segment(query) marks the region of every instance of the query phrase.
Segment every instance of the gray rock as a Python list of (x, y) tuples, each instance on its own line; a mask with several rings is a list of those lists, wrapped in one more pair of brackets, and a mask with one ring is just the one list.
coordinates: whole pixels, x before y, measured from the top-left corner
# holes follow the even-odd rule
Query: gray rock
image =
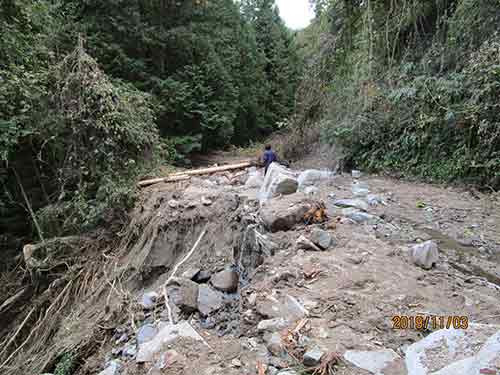
[(263, 174), (257, 171), (253, 173), (249, 173), (249, 176), (246, 182), (245, 181), (245, 186), (248, 188), (259, 188), (263, 185), (264, 181), (264, 179)]
[(150, 341), (156, 336), (158, 332), (158, 328), (155, 325), (151, 324), (146, 324), (139, 328), (137, 332), (137, 342), (139, 345), (146, 342)]
[(496, 325), (479, 324), (469, 323), (468, 329), (464, 330), (448, 329), (443, 329), (436, 331), (408, 347), (405, 360), (409, 375), (475, 375), (488, 372), (479, 372), (483, 370), (497, 370), (500, 365), (500, 326)]
[(163, 348), (165, 346), (174, 342), (179, 338), (189, 338), (198, 341), (204, 341), (202, 337), (193, 329), (189, 323), (185, 321), (175, 325), (165, 324), (153, 340), (147, 342), (140, 345), (136, 359), (137, 363), (153, 362), (154, 358)]
[(201, 198), (201, 203), (206, 206), (209, 206), (213, 204), (213, 201), (211, 199), (204, 197)]
[(304, 190), (303, 188), (304, 193), (308, 195), (315, 195), (319, 194), (320, 190), (320, 189), (314, 186), (307, 186)]
[(306, 366), (310, 367), (314, 367), (318, 366), (321, 362), (321, 359), (325, 353), (318, 347), (314, 347), (313, 349), (306, 351), (306, 352), (303, 357), (303, 364)]
[(271, 296), (268, 296), (264, 299), (259, 299), (256, 304), (256, 311), (261, 315), (270, 319), (283, 317), (287, 321), (292, 322), (308, 316), (308, 311), (294, 296), (287, 295), (279, 300)]
[(384, 204), (384, 203), (383, 199), (380, 196), (369, 194), (366, 197), (367, 203), (371, 206), (376, 206), (380, 204)]
[(168, 288), (168, 292), (169, 300), (173, 303), (183, 311), (188, 313), (192, 313), (198, 309), (198, 284), (188, 279), (184, 278), (173, 278), (169, 283)]
[(361, 178), (362, 174), (361, 171), (357, 170), (352, 170), (351, 175), (352, 173), (352, 178), (358, 179)]
[(300, 235), (296, 242), (296, 244), (298, 249), (309, 250), (317, 251), (321, 251), (322, 249), (317, 246), (312, 241), (305, 237), (306, 236)]
[(223, 297), (221, 293), (214, 290), (207, 285), (199, 285), (198, 292), (198, 309), (202, 315), (207, 316), (216, 311), (220, 309), (223, 305)]
[(120, 374), (122, 369), (122, 365), (120, 361), (118, 360), (114, 360), (110, 362), (110, 363), (106, 368), (106, 369), (100, 372), (99, 375), (118, 375)]
[(225, 292), (229, 293), (233, 293), (237, 291), (238, 286), (239, 282), (239, 276), (237, 272), (232, 270), (224, 270), (212, 276), (211, 280), (210, 280), (215, 289)]
[(268, 333), (264, 335), (264, 338), (268, 351), (274, 355), (279, 356), (283, 353), (283, 347), (282, 343), (281, 336), (279, 333), (275, 332), (273, 333)]
[(376, 375), (383, 375), (383, 370), (389, 366), (393, 362), (399, 359), (399, 357), (393, 350), (387, 349), (375, 351), (347, 351), (344, 355), (344, 359), (358, 367)]
[(311, 233), (310, 236), (310, 240), (315, 244), (322, 249), (326, 250), (327, 249), (332, 245), (333, 241), (331, 234), (327, 231), (318, 228), (314, 228)]
[(369, 186), (364, 183), (360, 182), (355, 182), (357, 183), (353, 183), (351, 188), (353, 196), (356, 197), (366, 197), (370, 192), (369, 188), (367, 187)]
[(283, 310), (284, 308), (284, 317), (291, 320), (298, 320), (308, 316), (308, 312), (306, 308), (294, 297), (286, 294), (284, 301)]
[(186, 271), (183, 272), (182, 277), (187, 279), (190, 280), (194, 280), (196, 277), (200, 272), (201, 271), (200, 268), (193, 267), (189, 267)]
[(126, 357), (130, 357), (133, 358), (135, 357), (137, 353), (137, 349), (136, 345), (132, 344), (127, 344), (122, 350), (122, 355)]
[(335, 205), (339, 207), (350, 208), (350, 207), (355, 208), (356, 208), (363, 211), (367, 211), (369, 207), (367, 203), (365, 201), (358, 199), (342, 199), (334, 201), (334, 205)]
[(179, 202), (177, 200), (171, 199), (173, 200), (169, 200), (168, 203), (169, 207), (173, 208), (174, 209), (178, 207), (179, 206)]
[(288, 370), (283, 370), (278, 373), (278, 375), (299, 375), (296, 371), (287, 369)]
[(347, 209), (343, 210), (344, 217), (345, 216), (350, 219), (359, 224), (366, 223), (371, 224), (375, 224), (379, 222), (380, 220), (381, 219), (376, 216), (372, 215), (365, 212), (362, 212), (355, 209)]
[(256, 329), (260, 332), (266, 332), (264, 331), (271, 332), (280, 331), (284, 329), (288, 326), (288, 322), (284, 319), (282, 317), (278, 318), (277, 318), (265, 320), (260, 321)]
[(297, 223), (303, 222), (304, 216), (311, 207), (311, 203), (304, 200), (304, 196), (299, 197), (295, 196), (288, 196), (278, 200), (272, 200), (266, 203), (260, 210), (260, 215), (267, 229), (268, 229), (272, 232), (285, 231), (292, 229)]
[(146, 310), (150, 310), (154, 308), (156, 306), (156, 302), (159, 296), (156, 292), (147, 292), (149, 293), (145, 293), (142, 297), (141, 302), (142, 307)]
[(410, 251), (410, 256), (413, 263), (425, 269), (430, 269), (438, 261), (439, 257), (438, 246), (434, 241), (427, 241), (420, 244), (415, 245)]
[(329, 171), (313, 170), (307, 170), (299, 174), (298, 181), (299, 187), (301, 190), (308, 186), (316, 185), (317, 184), (330, 179), (334, 176), (334, 173)]
[(272, 366), (269, 366), (267, 369), (267, 374), (270, 375), (275, 375), (279, 373), (279, 370), (276, 368)]
[(278, 318), (282, 316), (281, 302), (275, 298), (267, 295), (265, 299), (257, 299), (256, 306), (256, 311), (261, 315), (268, 318)]
[(264, 202), (278, 195), (287, 195), (295, 193), (298, 188), (298, 183), (295, 175), (293, 172), (277, 163), (272, 163), (269, 167), (262, 186), (259, 192), (259, 198), (260, 202)]

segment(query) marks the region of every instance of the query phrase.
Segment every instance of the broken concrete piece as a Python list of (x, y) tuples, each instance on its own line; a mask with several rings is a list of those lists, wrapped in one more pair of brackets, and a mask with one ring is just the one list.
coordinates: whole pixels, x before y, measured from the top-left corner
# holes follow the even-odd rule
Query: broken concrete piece
[(191, 326), (188, 322), (181, 322), (181, 323), (174, 325), (167, 324), (162, 327), (154, 339), (140, 345), (136, 360), (137, 363), (152, 362), (156, 354), (160, 352), (164, 346), (173, 342), (179, 338), (190, 338), (197, 341), (203, 341), (203, 339)]
[(317, 246), (310, 240), (305, 237), (306, 236), (301, 235), (297, 240), (296, 243), (298, 248), (300, 249), (317, 251), (321, 251), (322, 249)]
[(237, 272), (232, 270), (224, 270), (212, 276), (210, 281), (214, 288), (224, 292), (231, 293), (236, 292), (238, 287), (239, 281), (239, 276)]
[(333, 240), (331, 234), (327, 231), (318, 228), (314, 228), (311, 232), (310, 236), (310, 240), (316, 245), (322, 249), (325, 250), (329, 248), (332, 244)]
[(262, 186), (259, 193), (259, 199), (261, 203), (279, 195), (287, 195), (295, 193), (298, 188), (298, 183), (295, 175), (293, 172), (277, 163), (272, 163), (269, 167)]
[(99, 375), (118, 375), (121, 373), (122, 367), (123, 367), (121, 362), (118, 360), (114, 360), (109, 363), (109, 364), (106, 368), (106, 369), (100, 372)]
[(256, 329), (260, 332), (266, 332), (264, 331), (271, 332), (280, 331), (287, 327), (288, 326), (288, 322), (284, 319), (282, 317), (278, 318), (277, 318), (265, 320), (260, 321)]
[(369, 207), (367, 203), (365, 201), (358, 199), (339, 199), (341, 200), (336, 200), (334, 203), (335, 206), (349, 208), (349, 207), (356, 208), (363, 211), (367, 211)]
[(420, 244), (415, 245), (410, 251), (410, 256), (413, 263), (425, 269), (429, 269), (439, 260), (438, 248), (437, 244), (433, 241), (427, 241)]
[(306, 351), (306, 352), (303, 357), (303, 364), (306, 366), (310, 367), (314, 367), (318, 366), (321, 362), (321, 359), (325, 353), (318, 347), (314, 347), (313, 349)]
[(184, 278), (174, 278), (169, 282), (168, 288), (168, 292), (169, 300), (173, 303), (183, 311), (189, 313), (196, 311), (198, 308), (198, 284), (188, 279)]
[(207, 285), (199, 285), (198, 292), (198, 309), (202, 315), (207, 316), (221, 308), (223, 304), (223, 297), (221, 293), (214, 290)]
[(408, 375), (470, 375), (489, 374), (488, 370), (496, 370), (500, 365), (500, 326), (496, 325), (479, 324), (469, 323), (467, 330), (443, 329), (434, 332), (423, 339), (409, 346), (406, 352), (406, 364), (408, 371)]
[(349, 351), (345, 352), (344, 357), (347, 361), (362, 369), (366, 370), (375, 375), (383, 375), (383, 370), (389, 366), (392, 362), (398, 360), (399, 356), (392, 350), (388, 349), (382, 349), (384, 350), (372, 351)]

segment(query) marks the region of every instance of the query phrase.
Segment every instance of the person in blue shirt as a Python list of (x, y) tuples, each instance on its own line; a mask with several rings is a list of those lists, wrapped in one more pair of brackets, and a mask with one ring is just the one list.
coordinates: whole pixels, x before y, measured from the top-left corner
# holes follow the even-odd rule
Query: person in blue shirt
[(266, 145), (262, 160), (264, 165), (265, 171), (265, 176), (267, 173), (267, 171), (271, 163), (279, 161), (276, 154), (272, 149), (271, 145)]

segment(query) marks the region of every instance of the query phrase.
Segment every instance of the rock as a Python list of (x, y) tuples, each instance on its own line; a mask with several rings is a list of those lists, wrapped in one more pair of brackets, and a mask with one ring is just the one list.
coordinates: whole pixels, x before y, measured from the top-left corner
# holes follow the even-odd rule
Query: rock
[(366, 197), (366, 199), (367, 203), (371, 206), (376, 206), (380, 204), (384, 204), (384, 202), (382, 198), (376, 195), (368, 194)]
[(362, 212), (356, 209), (344, 209), (343, 211), (343, 215), (350, 219), (359, 224), (366, 223), (371, 224), (375, 224), (379, 222), (380, 220), (381, 219), (376, 216), (372, 215), (365, 212)]
[(198, 283), (207, 283), (210, 279), (211, 278), (211, 274), (209, 271), (203, 270), (202, 270), (194, 277), (193, 281), (197, 282)]
[(137, 349), (136, 345), (132, 344), (128, 344), (123, 348), (122, 353), (123, 356), (133, 358), (135, 357), (137, 353)]
[(366, 197), (370, 192), (369, 188), (368, 187), (365, 183), (357, 182), (352, 184), (352, 188), (351, 188), (353, 196), (356, 197)]
[(210, 281), (214, 288), (227, 293), (233, 293), (237, 291), (239, 282), (239, 276), (237, 272), (232, 270), (224, 270), (212, 276)]
[(212, 200), (208, 198), (204, 197), (201, 198), (201, 203), (206, 206), (209, 206), (213, 204)]
[(168, 201), (168, 204), (170, 208), (174, 209), (178, 207), (179, 206), (179, 202), (176, 200), (172, 199)]
[(306, 366), (310, 367), (314, 367), (318, 366), (321, 362), (321, 359), (325, 353), (318, 347), (314, 347), (313, 349), (306, 351), (306, 352), (303, 357), (303, 364)]
[(194, 280), (200, 272), (201, 271), (200, 268), (193, 267), (189, 267), (186, 271), (183, 272), (182, 277), (187, 279), (195, 281)]
[(408, 347), (405, 360), (409, 375), (465, 375), (496, 374), (500, 365), (500, 326), (496, 325), (479, 324), (469, 323), (468, 330), (442, 329), (435, 332)]
[(277, 318), (265, 320), (260, 321), (256, 329), (260, 332), (266, 332), (264, 331), (271, 332), (280, 331), (287, 327), (288, 326), (288, 322), (284, 319), (282, 317), (278, 318)]
[(304, 197), (289, 196), (278, 200), (272, 200), (266, 203), (260, 210), (260, 216), (262, 219), (266, 228), (272, 232), (285, 231), (292, 229), (297, 223), (303, 222), (304, 216), (311, 207), (311, 202), (304, 201)]
[(328, 232), (324, 230), (318, 228), (314, 228), (311, 233), (310, 236), (310, 240), (319, 247), (324, 250), (328, 249), (332, 244), (333, 240), (331, 234)]
[(185, 359), (185, 357), (174, 350), (168, 350), (160, 356), (160, 358), (156, 365), (157, 368), (161, 370), (171, 367), (175, 364), (183, 362)]
[(139, 345), (146, 342), (150, 341), (155, 337), (158, 332), (158, 328), (155, 325), (151, 324), (146, 324), (139, 328), (137, 332), (137, 342)]
[(120, 374), (122, 369), (122, 365), (120, 361), (118, 360), (114, 360), (110, 362), (110, 363), (106, 368), (106, 369), (100, 372), (99, 375), (118, 375)]
[(279, 372), (280, 371), (276, 368), (272, 366), (269, 366), (267, 369), (267, 374), (270, 375), (277, 375)]
[(159, 296), (158, 293), (154, 292), (148, 292), (143, 295), (140, 303), (142, 307), (146, 310), (150, 310), (154, 308), (156, 306), (156, 302)]
[(292, 370), (283, 370), (279, 372), (278, 371), (278, 375), (299, 375), (296, 371)]
[(231, 365), (236, 368), (241, 368), (243, 366), (240, 360), (236, 358), (235, 358), (231, 361)]
[(199, 285), (198, 292), (198, 309), (202, 315), (207, 316), (216, 311), (220, 309), (223, 305), (223, 298), (222, 294), (218, 292), (213, 290), (212, 288), (207, 285)]
[(307, 316), (308, 312), (305, 308), (295, 297), (286, 294), (284, 301), (284, 317), (291, 320), (298, 320), (303, 318)]
[(322, 249), (317, 246), (310, 240), (305, 237), (306, 236), (301, 235), (297, 240), (296, 242), (297, 248), (306, 250), (321, 251)]
[(339, 207), (348, 208), (356, 208), (363, 211), (367, 211), (369, 207), (367, 203), (365, 201), (358, 199), (342, 199), (334, 201), (334, 205)]
[(437, 244), (433, 241), (427, 241), (420, 244), (415, 245), (410, 251), (410, 256), (413, 263), (425, 269), (429, 269), (439, 260), (438, 248)]
[(268, 295), (263, 299), (257, 299), (256, 306), (256, 311), (261, 315), (268, 318), (277, 318), (281, 317), (281, 307), (280, 309), (281, 303), (277, 299), (273, 297)]
[(185, 312), (190, 313), (195, 312), (198, 308), (198, 284), (188, 279), (184, 278), (173, 278), (168, 285), (168, 292), (169, 300), (173, 303), (180, 309)]
[(250, 171), (249, 176), (245, 183), (245, 187), (250, 188), (259, 188), (263, 185), (264, 181), (264, 179), (263, 174), (257, 171), (253, 173), (251, 172)]
[(315, 195), (319, 194), (320, 190), (320, 189), (314, 186), (308, 186), (303, 190), (306, 195)]
[(277, 163), (272, 163), (269, 167), (262, 186), (259, 193), (259, 198), (260, 202), (264, 202), (278, 195), (287, 195), (295, 193), (298, 188), (298, 183), (294, 173), (293, 172)]
[(197, 341), (203, 341), (203, 339), (191, 326), (188, 322), (181, 322), (181, 323), (174, 325), (167, 324), (162, 327), (154, 339), (140, 345), (136, 359), (136, 363), (153, 362), (155, 355), (161, 351), (163, 347), (173, 342), (179, 338), (190, 338)]
[(334, 176), (334, 173), (329, 171), (313, 170), (307, 170), (299, 174), (298, 180), (299, 189), (303, 190), (305, 187), (315, 185), (324, 181), (328, 180)]
[(282, 354), (283, 350), (282, 342), (280, 333), (276, 332), (272, 333), (269, 333), (264, 336), (264, 339), (266, 343), (266, 347), (269, 351), (271, 353), (274, 355), (279, 356)]
[(346, 351), (343, 358), (353, 364), (359, 368), (366, 370), (375, 375), (382, 375), (384, 374), (383, 370), (388, 367), (389, 367), (391, 363), (399, 359), (399, 357), (393, 350), (387, 349), (375, 351)]
[(352, 170), (351, 175), (352, 173), (352, 178), (358, 179), (361, 178), (362, 174), (361, 171), (357, 170)]
[(251, 293), (247, 300), (248, 305), (253, 306), (256, 304), (257, 298), (257, 293)]

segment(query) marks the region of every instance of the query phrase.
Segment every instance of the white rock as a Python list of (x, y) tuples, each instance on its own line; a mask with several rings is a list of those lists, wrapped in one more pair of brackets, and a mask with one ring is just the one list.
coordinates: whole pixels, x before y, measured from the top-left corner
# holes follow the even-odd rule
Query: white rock
[(304, 193), (308, 195), (315, 195), (319, 194), (320, 190), (320, 189), (314, 186), (308, 186), (304, 188)]
[(287, 327), (288, 323), (284, 318), (280, 317), (281, 318), (277, 318), (265, 320), (260, 321), (256, 329), (260, 332), (268, 331), (269, 332), (279, 331)]
[(277, 163), (272, 163), (269, 167), (262, 186), (259, 192), (259, 199), (261, 203), (281, 194), (282, 195), (287, 195), (295, 193), (297, 191), (298, 185), (297, 178), (293, 172)]
[(199, 285), (198, 292), (198, 298), (197, 302), (198, 306), (198, 309), (202, 315), (207, 316), (221, 308), (223, 304), (223, 297), (221, 293), (212, 289), (210, 286), (203, 284)]
[(393, 350), (387, 349), (383, 350), (375, 351), (349, 351), (345, 352), (344, 357), (345, 359), (356, 366), (369, 372), (375, 375), (383, 375), (382, 370), (386, 368), (390, 363), (400, 358)]
[(318, 228), (314, 228), (311, 232), (310, 237), (311, 241), (315, 244), (322, 249), (326, 250), (327, 249), (332, 245), (333, 241), (331, 234), (327, 231)]
[(106, 369), (100, 372), (99, 375), (119, 375), (121, 371), (122, 367), (122, 366), (121, 362), (117, 360), (114, 360), (110, 362), (110, 363), (106, 368)]
[(352, 208), (356, 208), (363, 211), (367, 211), (369, 207), (367, 203), (365, 201), (358, 199), (342, 199), (334, 201), (334, 205), (339, 206), (337, 207)]
[(306, 308), (294, 297), (289, 295), (286, 295), (283, 308), (284, 312), (284, 316), (288, 319), (294, 320), (298, 320), (308, 316), (308, 312)]
[(376, 195), (370, 194), (369, 193), (366, 197), (367, 203), (371, 206), (376, 206), (380, 204), (384, 204), (384, 202), (382, 198)]
[(322, 249), (320, 248), (314, 243), (303, 235), (300, 235), (296, 242), (297, 248), (306, 250), (321, 251)]
[(352, 184), (352, 192), (354, 197), (366, 197), (370, 192), (369, 188), (368, 187), (365, 183), (359, 182), (357, 182)]
[(442, 329), (437, 331), (407, 348), (405, 360), (409, 375), (479, 375), (483, 369), (497, 370), (500, 366), (500, 326), (469, 323), (468, 330)]
[(304, 365), (310, 367), (314, 367), (319, 365), (321, 361), (321, 359), (325, 353), (318, 347), (314, 347), (313, 349), (306, 351), (303, 357), (303, 361)]
[(352, 177), (356, 179), (361, 178), (362, 173), (360, 172), (362, 171), (356, 170), (352, 170)]
[(156, 304), (156, 302), (159, 296), (158, 293), (154, 292), (147, 292), (142, 296), (141, 303), (142, 307), (147, 310), (150, 310), (154, 308)]
[(307, 170), (299, 174), (298, 180), (299, 188), (300, 190), (305, 189), (306, 186), (310, 186), (315, 185), (322, 182), (330, 179), (334, 176), (333, 172), (321, 170)]
[(429, 269), (439, 260), (438, 248), (437, 244), (433, 241), (427, 241), (420, 244), (415, 245), (410, 251), (410, 255), (413, 263), (425, 269)]
[(248, 188), (259, 188), (263, 185), (264, 181), (264, 177), (262, 172), (255, 170), (255, 172), (250, 172), (247, 180), (244, 185)]
[(159, 332), (154, 339), (140, 345), (137, 356), (136, 361), (138, 363), (150, 362), (154, 360), (155, 355), (161, 351), (164, 346), (173, 342), (180, 338), (190, 338), (197, 341), (203, 341), (203, 338), (193, 329), (189, 323), (185, 321), (175, 325), (166, 324)]

